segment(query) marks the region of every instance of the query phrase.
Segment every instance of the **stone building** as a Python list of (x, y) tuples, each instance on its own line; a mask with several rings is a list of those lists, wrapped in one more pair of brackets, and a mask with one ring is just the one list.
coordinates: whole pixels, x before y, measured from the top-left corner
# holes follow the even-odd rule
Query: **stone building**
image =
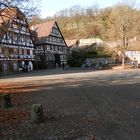
[(63, 64), (61, 63), (66, 63), (67, 45), (59, 27), (56, 21), (50, 21), (46, 22), (32, 26), (31, 25), (32, 36), (34, 41), (35, 47), (35, 64), (36, 68), (53, 68), (57, 66), (61, 66)]
[(33, 52), (34, 50), (34, 45), (31, 38), (31, 34), (30, 34), (27, 21), (25, 16), (18, 8), (14, 7), (8, 7), (10, 8), (5, 8), (0, 10), (0, 74), (4, 74), (16, 72), (20, 70), (21, 71), (29, 71), (33, 70), (33, 66), (34, 56)]

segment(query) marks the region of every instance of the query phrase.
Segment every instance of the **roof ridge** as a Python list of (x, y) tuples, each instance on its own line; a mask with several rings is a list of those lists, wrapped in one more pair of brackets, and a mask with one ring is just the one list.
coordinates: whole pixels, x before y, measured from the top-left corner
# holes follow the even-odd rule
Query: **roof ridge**
[[(50, 20), (52, 21), (47, 21), (42, 23), (30, 26), (30, 28), (32, 31), (36, 31), (38, 35), (38, 37), (44, 37), (49, 36), (50, 33), (53, 27), (56, 22), (55, 20)], [(31, 28), (34, 27), (34, 29)]]

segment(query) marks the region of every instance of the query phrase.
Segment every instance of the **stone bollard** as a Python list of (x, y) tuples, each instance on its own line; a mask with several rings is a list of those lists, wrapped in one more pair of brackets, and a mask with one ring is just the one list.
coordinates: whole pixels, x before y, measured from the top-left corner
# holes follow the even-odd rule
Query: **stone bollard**
[(40, 123), (44, 121), (44, 119), (43, 108), (41, 104), (33, 104), (31, 108), (31, 121), (34, 123)]
[(9, 94), (5, 94), (4, 96), (3, 94), (3, 104), (4, 108), (7, 108), (12, 107), (11, 98)]

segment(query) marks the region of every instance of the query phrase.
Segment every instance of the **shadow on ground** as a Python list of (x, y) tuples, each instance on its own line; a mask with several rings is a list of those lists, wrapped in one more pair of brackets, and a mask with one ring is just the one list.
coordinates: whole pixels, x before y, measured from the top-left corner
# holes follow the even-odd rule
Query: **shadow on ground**
[(38, 81), (32, 81), (24, 83), (24, 87), (35, 90), (28, 92), (18, 93), (13, 95), (13, 99), (14, 98), (20, 99), (27, 102), (17, 103), (13, 109), (23, 109), (29, 111), (32, 104), (36, 103), (40, 103), (43, 105), (44, 113), (46, 117), (45, 122), (40, 124), (32, 124), (29, 119), (24, 119), (21, 123), (17, 124), (15, 128), (11, 129), (12, 127), (1, 121), (0, 124), (1, 139), (5, 140), (10, 138), (24, 140), (62, 140), (74, 140), (81, 139), (88, 136), (92, 134), (102, 140), (140, 140), (140, 134), (139, 132), (140, 128), (140, 87), (140, 76), (139, 72), (132, 72), (118, 73), (120, 72), (108, 75), (100, 73), (97, 75), (90, 76), (82, 78), (80, 77), (72, 77), (61, 79), (55, 79), (53, 83), (48, 83), (45, 79)]

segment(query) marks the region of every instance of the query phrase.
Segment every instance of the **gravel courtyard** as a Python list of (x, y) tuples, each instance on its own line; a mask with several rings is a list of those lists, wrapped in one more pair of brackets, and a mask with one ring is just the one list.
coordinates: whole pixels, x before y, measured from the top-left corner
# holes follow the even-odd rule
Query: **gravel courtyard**
[[(0, 108), (0, 140), (94, 140), (88, 138), (91, 136), (95, 137), (95, 140), (140, 140), (140, 69), (135, 70), (105, 70), (101, 71), (83, 70), (59, 70), (37, 71), (30, 73), (19, 74), (17, 75), (5, 77), (0, 77), (0, 94), (6, 93), (10, 93), (12, 98), (13, 107), (8, 109)], [(40, 124), (35, 124), (31, 123), (30, 116), (31, 105), (36, 103), (41, 103), (43, 107), (45, 117), (45, 121)]]

